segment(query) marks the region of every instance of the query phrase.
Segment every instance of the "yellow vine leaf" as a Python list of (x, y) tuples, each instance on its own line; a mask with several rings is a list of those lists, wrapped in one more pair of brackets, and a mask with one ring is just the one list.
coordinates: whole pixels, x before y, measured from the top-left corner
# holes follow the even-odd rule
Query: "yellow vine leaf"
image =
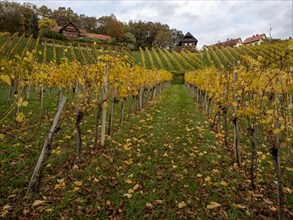
[(60, 189), (65, 188), (65, 181), (63, 177), (62, 179), (58, 179), (57, 182), (59, 182), (55, 185), (54, 189), (57, 190), (55, 189)]
[(280, 128), (278, 129), (276, 129), (272, 132), (277, 135), (278, 134), (283, 130)]
[(25, 118), (25, 115), (21, 112), (17, 114), (16, 119), (15, 117), (16, 122), (23, 122)]
[(133, 148), (129, 147), (131, 146), (131, 143), (127, 143), (123, 145), (123, 148), (127, 151), (131, 150)]
[(74, 184), (78, 186), (81, 186), (82, 185), (82, 181), (75, 181)]
[(135, 190), (139, 188), (139, 184), (136, 184), (133, 188), (133, 190)]
[(180, 208), (180, 209), (186, 206), (186, 203), (183, 201), (182, 201), (178, 203), (178, 208)]
[(73, 192), (75, 192), (79, 191), (80, 188), (78, 187), (74, 187)]
[(207, 207), (207, 209), (213, 209), (217, 208), (221, 206), (222, 205), (215, 202), (210, 202), (210, 203)]
[(130, 184), (132, 184), (133, 183), (131, 179), (127, 179), (126, 178), (125, 183)]
[(152, 208), (153, 208), (152, 204), (150, 203), (146, 203), (145, 207), (146, 205), (146, 207), (151, 209)]
[(244, 205), (238, 204), (233, 203), (232, 206), (233, 206), (240, 209), (247, 209), (248, 207)]
[(2, 209), (0, 217), (1, 216), (3, 218), (7, 217), (5, 216), (9, 213), (9, 209), (10, 210), (13, 208), (9, 205), (4, 205)]
[(21, 96), (18, 101), (16, 103), (17, 106), (20, 107), (22, 106), (23, 98)]
[(105, 102), (104, 102), (102, 107), (103, 109), (107, 109), (108, 108), (108, 104)]
[(66, 139), (70, 140), (72, 137), (73, 136), (66, 135), (65, 138)]
[(18, 107), (24, 106), (25, 108), (28, 104), (28, 102), (23, 100), (23, 99), (21, 96), (18, 101), (17, 100), (16, 104)]
[(9, 76), (7, 75), (0, 75), (0, 79), (9, 85), (11, 85), (11, 81)]
[(27, 101), (23, 101), (22, 104), (23, 107), (25, 107), (29, 104), (28, 103)]
[(125, 197), (130, 198), (132, 197), (132, 194), (126, 193), (122, 195)]
[(33, 207), (41, 205), (45, 203), (45, 201), (43, 200), (35, 200), (32, 206)]
[(129, 189), (128, 192), (130, 194), (134, 193), (134, 190), (133, 189)]
[(223, 179), (220, 183), (220, 185), (225, 186), (227, 186), (227, 184)]

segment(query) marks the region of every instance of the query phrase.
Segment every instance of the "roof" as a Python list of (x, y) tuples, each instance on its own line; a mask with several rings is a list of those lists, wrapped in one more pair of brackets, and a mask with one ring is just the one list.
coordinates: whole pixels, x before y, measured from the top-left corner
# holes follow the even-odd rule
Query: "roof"
[(183, 37), (186, 38), (194, 38), (195, 39), (193, 35), (191, 34), (189, 33), (191, 32), (187, 32), (185, 36)]
[(191, 35), (188, 31), (185, 36), (179, 41), (179, 46), (183, 44), (181, 43), (193, 43), (197, 44), (198, 41), (192, 34)]
[(70, 22), (64, 26), (60, 29), (60, 33), (61, 32), (67, 28), (68, 26), (72, 26), (73, 28), (74, 29), (70, 28), (69, 30), (70, 32), (75, 30), (76, 31), (80, 34), (81, 33), (79, 29), (71, 22)]
[(253, 36), (248, 38), (244, 40), (243, 44), (246, 44), (256, 42), (260, 40), (264, 37), (266, 38), (266, 35), (264, 34), (259, 34), (261, 35), (255, 34), (257, 35), (253, 35)]
[(94, 39), (96, 38), (100, 40), (107, 40), (111, 38), (111, 36), (107, 35), (96, 34), (92, 33), (83, 33), (83, 35), (89, 38)]
[(54, 27), (50, 30), (57, 32), (59, 32), (62, 27), (60, 26), (56, 26)]
[(231, 39), (224, 42), (220, 42), (206, 47), (210, 48), (221, 47), (226, 47), (230, 46), (231, 47), (236, 46), (239, 42), (242, 43), (242, 42), (241, 38), (237, 38), (235, 39)]

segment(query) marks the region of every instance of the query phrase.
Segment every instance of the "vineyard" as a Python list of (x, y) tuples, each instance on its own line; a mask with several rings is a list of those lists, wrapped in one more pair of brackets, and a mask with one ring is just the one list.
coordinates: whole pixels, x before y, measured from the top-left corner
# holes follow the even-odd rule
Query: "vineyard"
[(149, 69), (165, 69), (171, 71), (182, 72), (191, 71), (197, 69), (201, 69), (207, 66), (211, 66), (215, 67), (219, 69), (232, 70), (233, 68), (233, 62), (236, 60), (240, 60), (244, 56), (249, 56), (256, 59), (260, 56), (264, 59), (263, 61), (265, 65), (272, 65), (280, 67), (283, 63), (284, 54), (286, 49), (293, 41), (288, 41), (272, 44), (268, 44), (252, 46), (233, 47), (235, 48), (227, 47), (217, 48), (195, 52), (186, 51), (176, 52), (175, 50), (171, 52), (165, 49), (161, 49), (155, 50), (154, 48), (148, 49), (147, 47), (144, 51), (141, 47), (139, 52), (135, 52), (134, 55), (135, 61), (140, 64)]
[[(191, 218), (212, 219), (254, 219), (273, 218), (288, 219), (293, 216), (293, 162), (293, 112), (292, 40), (279, 43), (235, 48), (220, 48), (196, 52), (184, 51), (178, 52), (164, 49), (142, 48), (133, 53), (122, 47), (106, 46), (86, 43), (64, 44), (36, 39), (2, 33), (0, 37), (0, 154), (1, 170), (0, 211), (1, 217), (47, 218), (92, 217), (107, 218), (117, 216), (121, 218), (176, 218), (184, 216)], [(185, 81), (185, 85), (171, 85), (172, 79), (174, 84)]]

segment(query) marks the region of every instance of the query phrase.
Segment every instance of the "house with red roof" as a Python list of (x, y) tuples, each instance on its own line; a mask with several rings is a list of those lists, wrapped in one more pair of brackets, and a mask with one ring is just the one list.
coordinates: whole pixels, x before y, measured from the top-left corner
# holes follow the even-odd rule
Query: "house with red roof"
[(219, 42), (215, 44), (209, 45), (202, 45), (204, 46), (200, 49), (203, 50), (207, 50), (216, 48), (227, 47), (238, 47), (242, 45), (242, 41), (241, 38), (237, 38), (235, 39), (229, 39), (223, 42)]
[(218, 47), (218, 48), (225, 47), (238, 47), (242, 45), (242, 41), (241, 38), (237, 38), (235, 39), (228, 39), (227, 41), (221, 42), (207, 46), (206, 47), (206, 48), (211, 49)]
[(73, 38), (82, 37), (80, 38), (86, 37), (92, 39), (96, 39), (100, 40), (105, 41), (111, 38), (111, 36), (98, 34), (85, 32), (87, 31), (85, 30), (79, 29), (71, 22), (69, 22), (69, 23), (62, 27), (58, 26), (53, 27), (51, 30), (59, 33), (69, 38)]
[(267, 39), (267, 38), (265, 34), (258, 34), (254, 35), (252, 37), (246, 38), (243, 42), (244, 45), (259, 45)]

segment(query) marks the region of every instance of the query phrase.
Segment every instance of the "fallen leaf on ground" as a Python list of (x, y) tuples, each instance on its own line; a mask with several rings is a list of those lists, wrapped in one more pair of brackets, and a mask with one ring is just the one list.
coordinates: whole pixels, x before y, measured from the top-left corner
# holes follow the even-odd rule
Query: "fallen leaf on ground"
[(181, 208), (185, 207), (186, 205), (187, 204), (183, 201), (182, 201), (178, 203), (178, 207)]
[(45, 203), (45, 201), (43, 200), (35, 200), (32, 206), (33, 207), (41, 205)]
[(207, 209), (213, 209), (217, 208), (221, 206), (222, 205), (215, 202), (210, 202), (210, 203), (207, 207)]

